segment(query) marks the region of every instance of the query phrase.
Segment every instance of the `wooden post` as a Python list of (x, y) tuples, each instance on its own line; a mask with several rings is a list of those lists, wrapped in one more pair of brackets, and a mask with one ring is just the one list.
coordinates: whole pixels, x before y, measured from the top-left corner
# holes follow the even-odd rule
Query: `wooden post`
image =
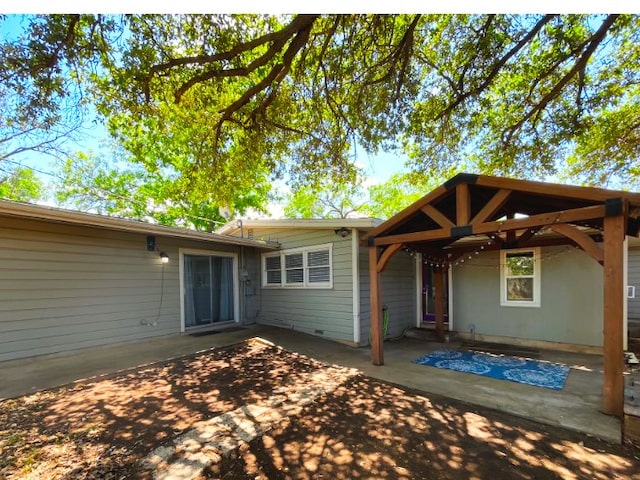
[(446, 271), (446, 267), (436, 267), (434, 270), (434, 289), (435, 311), (435, 322), (436, 340), (440, 342), (444, 342), (445, 335), (444, 330), (445, 293), (444, 284), (444, 276)]
[(381, 292), (380, 285), (380, 274), (377, 270), (377, 265), (380, 248), (373, 245), (369, 247), (369, 265), (370, 287), (370, 319), (372, 358), (373, 365), (384, 365), (383, 350), (383, 338), (380, 299)]
[(624, 305), (623, 288), (624, 282), (623, 275), (624, 263), (625, 214), (621, 214), (605, 216), (604, 221), (604, 335), (603, 349), (604, 361), (603, 411), (608, 414), (621, 417), (623, 412), (624, 393), (623, 370), (623, 319)]

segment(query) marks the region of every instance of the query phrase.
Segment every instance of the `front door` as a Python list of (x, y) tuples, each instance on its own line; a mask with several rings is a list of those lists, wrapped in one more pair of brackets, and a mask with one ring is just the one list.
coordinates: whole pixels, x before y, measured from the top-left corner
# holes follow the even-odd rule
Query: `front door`
[[(423, 322), (431, 323), (435, 323), (435, 289), (433, 280), (434, 276), (434, 265), (423, 264), (422, 273), (422, 302)], [(448, 322), (448, 282), (445, 278), (444, 284), (445, 296), (444, 308), (445, 307), (444, 321)]]

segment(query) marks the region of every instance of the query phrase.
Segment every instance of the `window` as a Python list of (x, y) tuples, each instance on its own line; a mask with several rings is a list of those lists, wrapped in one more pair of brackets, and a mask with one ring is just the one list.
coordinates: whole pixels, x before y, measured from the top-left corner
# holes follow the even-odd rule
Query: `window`
[(289, 288), (332, 288), (332, 244), (286, 250), (275, 253), (263, 254), (263, 286)]
[(501, 305), (506, 306), (515, 306), (536, 307), (540, 307), (540, 271), (539, 248), (532, 249), (506, 250), (501, 251)]

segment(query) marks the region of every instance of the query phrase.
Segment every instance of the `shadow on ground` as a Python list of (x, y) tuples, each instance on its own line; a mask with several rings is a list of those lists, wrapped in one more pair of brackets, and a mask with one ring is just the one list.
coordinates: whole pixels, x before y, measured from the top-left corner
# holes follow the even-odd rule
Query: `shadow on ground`
[[(211, 467), (207, 475), (211, 478), (240, 479), (316, 478), (437, 479), (544, 479), (548, 478), (577, 479), (632, 478), (640, 469), (640, 464), (633, 451), (558, 428), (548, 427), (509, 415), (409, 390), (358, 375), (310, 404), (249, 443), (243, 443), (230, 457)], [(215, 350), (0, 402), (0, 478), (51, 479), (91, 479), (150, 478), (153, 474), (141, 467), (141, 460), (156, 448), (167, 445), (199, 423), (244, 406), (269, 405), (269, 399), (320, 382), (327, 365), (255, 340), (250, 340), (231, 347)]]
[(226, 460), (220, 469), (209, 473), (211, 478), (222, 476), (226, 479), (305, 479), (320, 478), (343, 479), (369, 478), (384, 479), (591, 479), (632, 478), (640, 472), (640, 463), (632, 451), (572, 432), (540, 424), (486, 409), (478, 409), (460, 402), (454, 402), (397, 387), (359, 375), (286, 424), (243, 447), (236, 458)]

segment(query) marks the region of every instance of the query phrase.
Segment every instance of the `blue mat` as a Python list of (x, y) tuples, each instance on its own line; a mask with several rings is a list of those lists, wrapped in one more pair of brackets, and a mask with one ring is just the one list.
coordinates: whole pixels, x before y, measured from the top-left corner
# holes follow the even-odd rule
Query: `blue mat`
[(479, 375), (557, 390), (561, 390), (563, 388), (570, 369), (565, 365), (513, 357), (465, 351), (458, 351), (444, 349), (433, 352), (413, 361), (414, 363)]

